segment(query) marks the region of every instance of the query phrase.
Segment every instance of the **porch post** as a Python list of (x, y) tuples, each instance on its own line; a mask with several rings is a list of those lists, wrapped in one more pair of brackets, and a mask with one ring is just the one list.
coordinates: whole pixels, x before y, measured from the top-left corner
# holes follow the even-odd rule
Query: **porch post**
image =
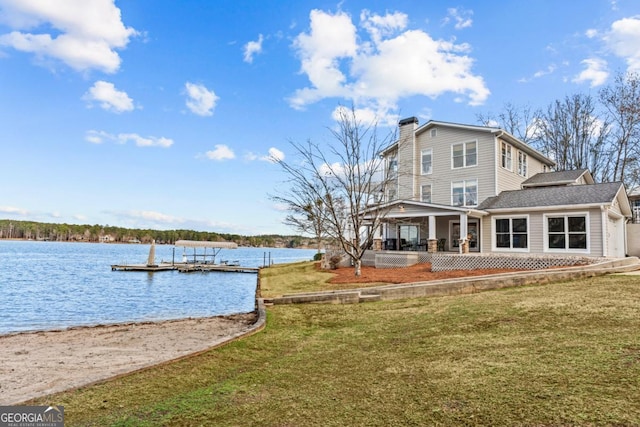
[[(468, 233), (468, 218), (466, 213), (460, 213), (460, 233), (459, 252), (464, 253), (468, 252), (468, 241), (467, 237)], [(466, 246), (467, 250), (465, 252), (464, 248)]]
[(428, 216), (428, 249), (427, 247), (428, 252), (433, 253), (437, 252), (438, 248), (437, 246), (436, 227), (436, 217), (433, 215)]

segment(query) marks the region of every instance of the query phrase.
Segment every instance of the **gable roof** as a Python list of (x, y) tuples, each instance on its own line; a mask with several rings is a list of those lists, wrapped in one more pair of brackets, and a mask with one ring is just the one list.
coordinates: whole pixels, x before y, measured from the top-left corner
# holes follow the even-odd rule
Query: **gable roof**
[[(583, 207), (609, 205), (616, 200), (621, 191), (626, 198), (623, 184), (619, 182), (607, 183), (585, 185), (558, 186), (529, 188), (521, 190), (504, 191), (497, 196), (486, 199), (476, 208), (480, 210), (492, 211), (545, 208), (556, 207)], [(630, 214), (628, 200), (622, 208), (623, 214)]]
[[(511, 144), (520, 150), (537, 159), (543, 163), (551, 167), (555, 167), (555, 162), (547, 157), (537, 150), (508, 132), (500, 128), (478, 125), (472, 125), (441, 121), (429, 120), (429, 121), (413, 130), (414, 137), (436, 126), (470, 131), (488, 133)], [(388, 154), (398, 146), (399, 140), (396, 140), (381, 150), (379, 154), (383, 156)], [(410, 124), (418, 125), (418, 120), (414, 117), (410, 117), (399, 121), (399, 127)]]
[(580, 169), (576, 170), (572, 170), (539, 173), (531, 177), (522, 183), (522, 187), (524, 188), (559, 185), (567, 185), (576, 184), (581, 177), (585, 176), (585, 181), (589, 184), (593, 184), (594, 182), (588, 169)]

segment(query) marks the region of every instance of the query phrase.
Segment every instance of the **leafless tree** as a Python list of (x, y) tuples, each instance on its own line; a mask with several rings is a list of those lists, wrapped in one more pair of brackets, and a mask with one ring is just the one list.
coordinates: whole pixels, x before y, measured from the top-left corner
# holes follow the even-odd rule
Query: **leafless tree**
[(326, 236), (334, 240), (351, 259), (356, 277), (361, 274), (361, 260), (366, 250), (372, 246), (376, 228), (380, 227), (385, 211), (379, 208), (374, 216), (363, 217), (364, 210), (374, 202), (372, 195), (384, 190), (383, 172), (383, 161), (379, 154), (391, 141), (392, 135), (379, 139), (376, 123), (362, 123), (353, 108), (339, 108), (337, 128), (329, 128), (333, 141), (323, 146), (308, 140), (305, 144), (290, 141), (296, 155), (294, 160), (275, 159), (287, 176), (289, 188), (281, 191), (273, 198), (286, 206), (290, 213), (287, 222), (304, 228), (320, 227), (314, 230), (316, 236)]
[(557, 170), (569, 170), (586, 168), (590, 170), (596, 180), (607, 180), (608, 176), (607, 162), (605, 161), (607, 154), (607, 139), (610, 128), (609, 123), (598, 118), (595, 103), (591, 96), (582, 94), (575, 94), (549, 104), (546, 110), (537, 112), (535, 122), (535, 133), (534, 144), (541, 152), (555, 161)]
[(515, 136), (522, 141), (526, 143), (530, 142), (534, 136), (534, 130), (532, 126), (534, 122), (534, 112), (530, 105), (518, 106), (510, 102), (504, 104), (503, 110), (499, 114), (487, 113), (477, 113), (476, 118), (483, 126), (497, 126)]
[(640, 154), (640, 75), (636, 73), (617, 73), (613, 86), (607, 86), (599, 92), (600, 100), (607, 112), (608, 120), (612, 122), (611, 137), (611, 181), (624, 181), (630, 187), (638, 185), (640, 176), (639, 158)]

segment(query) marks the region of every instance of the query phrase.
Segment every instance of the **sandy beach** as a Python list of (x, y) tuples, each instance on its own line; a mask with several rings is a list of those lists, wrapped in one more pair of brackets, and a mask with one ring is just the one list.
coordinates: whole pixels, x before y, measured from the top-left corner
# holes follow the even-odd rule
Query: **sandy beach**
[(32, 332), (0, 336), (0, 405), (15, 405), (33, 398), (85, 385), (206, 350), (249, 332), (255, 328), (257, 317), (253, 312), (239, 315), (194, 319), (72, 328), (58, 331)]

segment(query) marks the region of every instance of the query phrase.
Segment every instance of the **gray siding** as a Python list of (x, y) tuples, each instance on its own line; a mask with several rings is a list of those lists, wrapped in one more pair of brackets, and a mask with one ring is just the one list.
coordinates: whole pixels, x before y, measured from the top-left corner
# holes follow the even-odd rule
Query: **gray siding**
[[(495, 216), (505, 216), (520, 217), (528, 215), (529, 219), (529, 253), (537, 255), (554, 254), (558, 254), (558, 252), (545, 252), (545, 244), (544, 221), (545, 215), (570, 215), (572, 212), (581, 214), (588, 213), (589, 229), (589, 253), (567, 251), (562, 254), (581, 256), (591, 256), (598, 257), (603, 256), (602, 221), (602, 217), (600, 209), (593, 209), (572, 211), (566, 210), (550, 210), (546, 212), (519, 212), (511, 214), (507, 214), (493, 215), (483, 218), (482, 225), (482, 251), (486, 253), (492, 252), (492, 242), (494, 238), (492, 234), (492, 226)], [(509, 250), (501, 251), (496, 249), (495, 253), (509, 253)]]
[(522, 176), (517, 173), (518, 169), (518, 148), (510, 144), (512, 147), (512, 171), (506, 169), (501, 166), (501, 140), (496, 138), (496, 166), (498, 179), (497, 194), (503, 191), (522, 189), (521, 188), (522, 183), (527, 179), (536, 174), (544, 171), (544, 164), (532, 156), (528, 155), (527, 160), (528, 165), (527, 170), (527, 176)]
[[(424, 184), (432, 184), (432, 203), (451, 205), (451, 185), (453, 181), (477, 179), (478, 183), (478, 202), (495, 195), (495, 158), (494, 137), (490, 133), (435, 126), (419, 134), (416, 138), (416, 160), (414, 169), (417, 180), (413, 196), (417, 199), (420, 195), (420, 187)], [(452, 169), (452, 144), (469, 142), (477, 141), (477, 166), (461, 168)], [(426, 149), (432, 149), (432, 157), (433, 173), (429, 175), (421, 175), (421, 152)], [(435, 128), (438, 135), (432, 137), (430, 131)]]

